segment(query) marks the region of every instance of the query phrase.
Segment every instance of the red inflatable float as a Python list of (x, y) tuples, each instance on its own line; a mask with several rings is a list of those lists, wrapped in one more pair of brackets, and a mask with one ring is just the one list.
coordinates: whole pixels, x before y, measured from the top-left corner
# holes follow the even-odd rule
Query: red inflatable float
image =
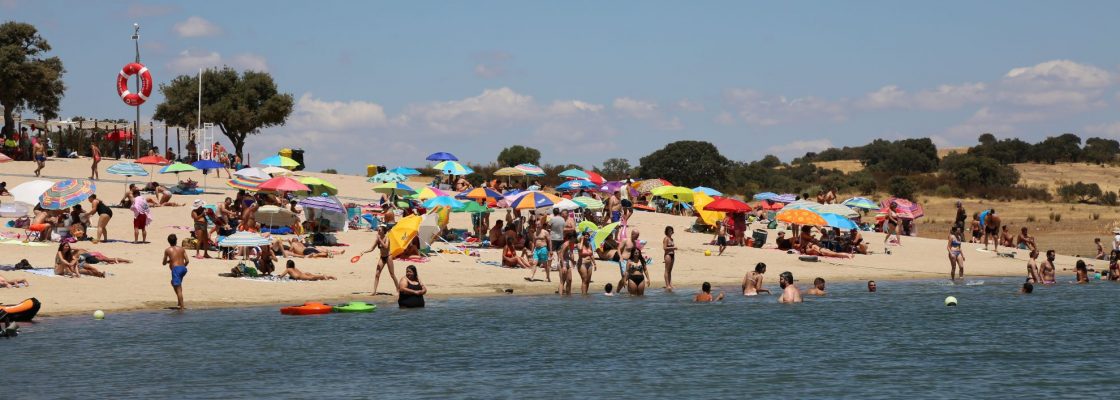
[[(147, 67), (139, 63), (129, 63), (122, 68), (117, 77), (117, 88), (118, 94), (127, 105), (134, 106), (138, 106), (144, 103), (152, 93), (153, 83), (150, 72)], [(139, 73), (140, 81), (140, 86), (137, 93), (130, 92), (128, 88), (128, 81), (131, 76)]]
[(333, 308), (329, 305), (318, 302), (307, 302), (301, 306), (295, 306), (285, 307), (280, 309), (281, 313), (285, 315), (303, 315), (326, 314), (333, 312)]

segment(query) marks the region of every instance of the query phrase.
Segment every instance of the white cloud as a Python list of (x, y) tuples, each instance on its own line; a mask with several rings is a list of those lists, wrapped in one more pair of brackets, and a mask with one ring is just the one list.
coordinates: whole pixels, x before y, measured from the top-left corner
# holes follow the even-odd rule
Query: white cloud
[(612, 104), (613, 108), (625, 114), (627, 114), (636, 118), (649, 118), (655, 116), (658, 108), (656, 103), (634, 99), (627, 97), (621, 97), (614, 100)]
[(888, 85), (866, 95), (855, 104), (859, 107), (865, 109), (903, 109), (936, 110), (954, 109), (972, 103), (982, 102), (987, 96), (986, 90), (988, 86), (983, 83), (965, 83), (958, 85), (943, 84), (934, 89), (920, 91), (912, 95), (896, 85)]
[(767, 149), (767, 153), (778, 155), (787, 154), (803, 154), (807, 152), (816, 152), (833, 147), (832, 142), (828, 139), (819, 139), (815, 140), (797, 140), (784, 144), (772, 146)]
[(718, 114), (714, 119), (715, 122), (721, 125), (730, 126), (735, 124), (735, 117), (730, 113), (725, 111)]
[(846, 119), (843, 102), (834, 102), (812, 96), (791, 99), (784, 96), (771, 96), (752, 89), (730, 89), (724, 92), (724, 104), (729, 107), (738, 119), (750, 125), (761, 126), (771, 126), (806, 121), (821, 120), (842, 121)]
[(184, 21), (174, 24), (174, 30), (179, 36), (184, 38), (193, 37), (202, 37), (215, 36), (222, 33), (222, 29), (215, 24), (201, 17), (195, 16), (191, 16)]
[(169, 62), (168, 67), (172, 72), (179, 73), (196, 72), (201, 68), (210, 68), (220, 66), (222, 62), (221, 54), (215, 52), (211, 52), (184, 50), (176, 57)]
[(1016, 84), (1035, 86), (1052, 86), (1069, 87), (1100, 88), (1111, 85), (1113, 78), (1109, 72), (1100, 68), (1091, 65), (1081, 64), (1068, 60), (1051, 60), (1027, 67), (1014, 68), (1005, 75), (1005, 79), (1009, 82)]
[(547, 105), (538, 104), (531, 96), (520, 94), (507, 87), (496, 89), (486, 89), (480, 95), (459, 100), (413, 105), (407, 107), (403, 115), (404, 120), (416, 127), (423, 127), (429, 130), (442, 133), (483, 133), (496, 128), (505, 128), (524, 123), (538, 123), (551, 120), (570, 118), (589, 118), (603, 110), (604, 106), (577, 100), (559, 100)]
[(1100, 135), (1115, 138), (1120, 136), (1120, 122), (1114, 122), (1110, 123), (1106, 123), (1087, 126), (1084, 128), (1085, 132), (1096, 135)]
[(909, 104), (907, 93), (896, 85), (889, 85), (881, 88), (874, 92), (868, 93), (863, 99), (859, 101), (859, 106), (870, 109), (899, 108), (907, 107)]
[(343, 102), (339, 101), (326, 101), (316, 98), (310, 93), (304, 93), (296, 102), (290, 121), (295, 128), (326, 130), (331, 131), (365, 129), (383, 127), (388, 124), (388, 119), (382, 106), (375, 103), (360, 101)]
[(683, 111), (694, 112), (702, 112), (706, 110), (703, 104), (686, 99), (680, 99), (676, 104), (677, 108)]
[(250, 53), (243, 53), (234, 56), (230, 61), (230, 64), (236, 68), (243, 70), (262, 71), (268, 71), (268, 67), (267, 60), (262, 56)]

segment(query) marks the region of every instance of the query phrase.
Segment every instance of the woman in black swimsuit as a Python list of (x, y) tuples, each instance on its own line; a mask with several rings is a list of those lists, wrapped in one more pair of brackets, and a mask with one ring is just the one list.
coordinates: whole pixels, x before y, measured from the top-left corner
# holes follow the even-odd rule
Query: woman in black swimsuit
[(93, 239), (94, 243), (101, 241), (108, 241), (107, 232), (107, 225), (111, 219), (113, 214), (110, 208), (97, 198), (96, 194), (92, 194), (87, 198), (91, 205), (90, 210), (86, 215), (88, 217), (95, 213), (99, 215), (97, 224), (98, 230), (96, 235)]
[(640, 249), (636, 248), (631, 251), (631, 256), (627, 261), (627, 281), (626, 283), (629, 294), (636, 296), (644, 296), (644, 290), (648, 287), (650, 280), (648, 274), (648, 269), (643, 255)]
[(676, 248), (674, 239), (672, 237), (675, 230), (670, 226), (666, 226), (665, 231), (665, 238), (663, 239), (664, 257), (665, 269), (664, 273), (665, 285), (665, 289), (669, 291), (673, 290), (671, 274), (675, 261), (675, 252)]
[(365, 254), (377, 250), (381, 251), (376, 266), (375, 279), (373, 287), (373, 295), (378, 295), (377, 287), (380, 279), (380, 275), (383, 269), (387, 266), (392, 280), (396, 283), (395, 269), (392, 258), (390, 256), (390, 251), (388, 233), (388, 229), (386, 225), (382, 224), (377, 229), (378, 235), (370, 249), (366, 250), (361, 254)]
[(405, 277), (401, 279), (398, 285), (399, 297), (398, 302), (399, 308), (421, 308), (425, 306), (424, 297), (427, 291), (426, 286), (420, 282), (415, 265), (410, 265), (406, 268)]

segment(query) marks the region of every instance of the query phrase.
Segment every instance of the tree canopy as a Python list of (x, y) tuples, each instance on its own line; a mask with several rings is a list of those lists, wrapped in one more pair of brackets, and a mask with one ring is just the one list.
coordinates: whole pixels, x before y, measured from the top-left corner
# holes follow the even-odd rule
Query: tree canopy
[(49, 119), (57, 117), (60, 102), (66, 88), (61, 76), (66, 72), (59, 57), (44, 57), (44, 53), (51, 50), (49, 43), (38, 34), (37, 30), (33, 25), (17, 22), (7, 22), (0, 25), (0, 104), (4, 109), (4, 124), (0, 134), (8, 137), (14, 130), (14, 114), (16, 110), (28, 110)]
[(728, 159), (721, 155), (717, 148), (711, 143), (703, 141), (676, 141), (640, 159), (640, 169), (644, 178), (663, 178), (679, 186), (705, 186), (716, 187), (725, 185), (731, 163)]
[(503, 149), (497, 157), (498, 164), (505, 167), (512, 167), (521, 164), (527, 164), (539, 165), (541, 155), (540, 151), (534, 148), (520, 145), (515, 145)]
[[(293, 109), (293, 98), (291, 94), (280, 93), (270, 74), (266, 72), (246, 71), (241, 74), (229, 67), (210, 69), (203, 72), (202, 104), (202, 121), (214, 123), (232, 143), (237, 155), (243, 155), (243, 149), (247, 136), (259, 133), (262, 128), (283, 125)], [(185, 126), (197, 126), (198, 76), (180, 75), (167, 84), (160, 84), (160, 90), (166, 100), (157, 106), (153, 119), (174, 125)]]
[(606, 179), (611, 180), (623, 180), (626, 174), (631, 174), (633, 169), (628, 160), (623, 158), (608, 158), (603, 164), (601, 168), (597, 168), (598, 172)]
[(996, 186), (1005, 187), (1015, 185), (1021, 176), (1015, 168), (1001, 163), (995, 159), (971, 154), (951, 154), (941, 161), (941, 172), (947, 175), (960, 187), (971, 189)]

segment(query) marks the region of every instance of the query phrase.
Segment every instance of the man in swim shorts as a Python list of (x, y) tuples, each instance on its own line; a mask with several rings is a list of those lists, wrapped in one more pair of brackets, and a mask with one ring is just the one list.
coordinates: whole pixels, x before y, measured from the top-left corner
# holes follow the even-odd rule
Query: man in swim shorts
[(542, 224), (537, 227), (537, 232), (535, 236), (533, 255), (534, 265), (531, 272), (531, 276), (524, 279), (530, 281), (534, 280), (537, 267), (542, 267), (545, 271), (547, 282), (551, 282), (550, 275), (549, 255), (550, 235), (550, 229)]
[(184, 248), (177, 245), (178, 239), (175, 234), (169, 234), (168, 239), (169, 247), (165, 250), (162, 264), (169, 266), (171, 274), (171, 285), (177, 297), (177, 309), (181, 310), (185, 309), (182, 288), (182, 283), (183, 279), (187, 273), (187, 267), (189, 260)]
[(45, 166), (46, 157), (45, 148), (44, 149), (42, 134), (40, 133), (37, 139), (33, 145), (33, 154), (37, 167), (34, 173), (36, 177), (40, 176), (42, 170)]
[(620, 191), (616, 190), (614, 194), (609, 198), (608, 197), (607, 205), (610, 212), (610, 216), (611, 222), (620, 222), (622, 214), (621, 196)]
[(1041, 275), (1042, 283), (1047, 285), (1056, 283), (1054, 260), (1056, 256), (1054, 250), (1048, 250), (1046, 253), (1046, 260), (1042, 262), (1039, 268), (1039, 274)]

